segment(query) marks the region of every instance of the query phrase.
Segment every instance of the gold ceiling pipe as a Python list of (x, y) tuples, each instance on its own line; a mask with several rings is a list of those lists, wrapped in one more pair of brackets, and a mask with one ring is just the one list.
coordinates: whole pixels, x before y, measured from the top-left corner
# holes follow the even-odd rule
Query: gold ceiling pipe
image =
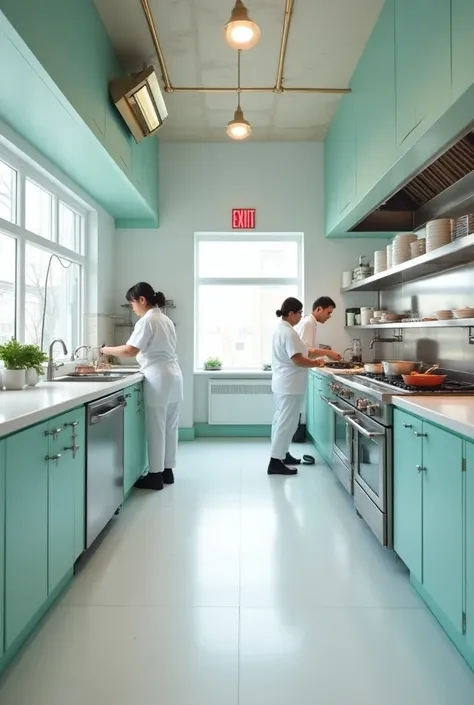
[(278, 93), (282, 92), (283, 75), (289, 34), (294, 4), (294, 0), (286, 0), (284, 16), (284, 20), (282, 34), (278, 64), (277, 75), (275, 87), (275, 91)]
[[(295, 0), (286, 0), (285, 13), (277, 75), (277, 84), (272, 87), (241, 88), (241, 93), (292, 93), (315, 94), (343, 94), (350, 93), (352, 89), (344, 88), (296, 87), (287, 88), (283, 86), (283, 73), (292, 13)], [(238, 88), (212, 87), (177, 87), (172, 85), (150, 7), (148, 0), (140, 0), (143, 9), (162, 74), (165, 93), (235, 93)]]

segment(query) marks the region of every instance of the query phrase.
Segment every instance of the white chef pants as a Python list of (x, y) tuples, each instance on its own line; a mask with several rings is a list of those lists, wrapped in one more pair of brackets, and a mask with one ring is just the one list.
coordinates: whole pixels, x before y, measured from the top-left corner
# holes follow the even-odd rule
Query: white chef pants
[(179, 401), (165, 406), (146, 406), (146, 424), (148, 451), (149, 472), (154, 473), (162, 472), (165, 469), (172, 469), (176, 467), (176, 460), (178, 441)]
[(303, 394), (274, 394), (276, 405), (272, 426), (271, 443), (271, 457), (277, 459), (284, 460), (289, 449), (294, 434), (297, 428), (304, 398)]

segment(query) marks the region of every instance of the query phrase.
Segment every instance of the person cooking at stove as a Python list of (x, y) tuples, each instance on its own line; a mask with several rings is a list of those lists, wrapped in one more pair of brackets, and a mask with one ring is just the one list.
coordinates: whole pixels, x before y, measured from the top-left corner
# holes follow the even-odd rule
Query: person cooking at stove
[[(320, 356), (321, 350), (308, 348), (294, 328), (301, 321), (303, 305), (298, 299), (291, 297), (285, 300), (276, 314), (280, 320), (274, 333), (272, 345), (272, 389), (276, 403), (271, 436), (271, 457), (267, 471), (269, 475), (296, 475), (298, 470), (290, 465), (300, 462), (289, 454), (290, 443), (297, 427), (307, 384), (308, 369), (323, 366), (323, 361), (315, 358)], [(314, 458), (307, 456), (302, 459), (309, 464), (314, 464)]]
[(172, 484), (174, 480), (173, 469), (176, 465), (179, 407), (183, 394), (183, 379), (176, 352), (177, 340), (174, 324), (160, 309), (167, 302), (162, 292), (156, 293), (150, 284), (141, 282), (130, 288), (125, 297), (139, 319), (126, 345), (111, 347), (106, 346), (101, 349), (101, 354), (122, 357), (137, 357), (144, 379), (144, 394), (149, 467), (148, 474), (144, 475), (134, 485), (140, 489), (161, 490), (165, 484)]
[(339, 361), (343, 358), (340, 354), (334, 351), (328, 346), (321, 348), (317, 348), (317, 332), (318, 324), (324, 324), (329, 320), (336, 306), (335, 302), (329, 296), (320, 296), (314, 303), (312, 309), (312, 313), (306, 316), (295, 326), (295, 330), (303, 341), (308, 347), (317, 351), (319, 357), (327, 356), (333, 361)]

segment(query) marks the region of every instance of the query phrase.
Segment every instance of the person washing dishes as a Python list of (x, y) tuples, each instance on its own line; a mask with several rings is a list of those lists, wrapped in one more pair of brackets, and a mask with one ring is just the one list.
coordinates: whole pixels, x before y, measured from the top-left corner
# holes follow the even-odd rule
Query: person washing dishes
[(329, 320), (336, 306), (334, 302), (330, 297), (322, 296), (315, 301), (312, 308), (312, 313), (306, 316), (295, 326), (295, 330), (303, 341), (308, 347), (317, 351), (317, 357), (327, 356), (334, 361), (338, 361), (342, 359), (341, 355), (335, 352), (328, 347), (317, 349), (317, 330), (318, 324), (324, 324)]
[[(313, 359), (321, 355), (321, 350), (309, 348), (301, 339), (294, 327), (301, 321), (303, 305), (298, 299), (291, 297), (285, 300), (276, 314), (281, 320), (278, 324), (273, 336), (272, 349), (272, 390), (275, 397), (276, 407), (272, 425), (271, 442), (271, 457), (267, 471), (269, 475), (296, 475), (298, 470), (290, 465), (301, 462), (288, 454), (291, 440), (297, 427), (306, 387), (308, 368), (324, 366), (323, 360)], [(308, 456), (304, 459), (310, 464), (314, 464), (314, 458)]]
[(102, 354), (114, 356), (137, 357), (144, 379), (144, 393), (149, 466), (148, 474), (144, 475), (136, 482), (135, 487), (142, 489), (161, 490), (165, 484), (172, 484), (174, 480), (173, 469), (176, 465), (178, 434), (179, 405), (183, 395), (183, 379), (176, 352), (177, 339), (174, 324), (159, 308), (165, 304), (166, 298), (161, 292), (156, 293), (149, 283), (141, 282), (130, 288), (125, 297), (139, 319), (126, 345), (102, 348)]

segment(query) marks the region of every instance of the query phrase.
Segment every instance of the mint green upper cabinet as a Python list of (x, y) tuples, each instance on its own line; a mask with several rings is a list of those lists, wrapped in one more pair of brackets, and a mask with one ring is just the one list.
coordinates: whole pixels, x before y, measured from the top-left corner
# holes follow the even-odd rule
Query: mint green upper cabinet
[(422, 480), (422, 473), (418, 471), (422, 466), (422, 440), (421, 435), (414, 435), (422, 433), (422, 421), (398, 409), (394, 410), (394, 439), (393, 443), (394, 465), (393, 473), (394, 541), (394, 549), (418, 581), (422, 582)]
[(462, 95), (474, 82), (474, 43), (473, 39), (474, 17), (474, 2), (471, 0), (451, 0), (452, 4), (452, 68), (453, 98), (456, 99)]
[(466, 548), (466, 611), (467, 623), (466, 640), (470, 648), (474, 651), (474, 444), (470, 443), (466, 443), (465, 454), (466, 452), (466, 519), (465, 526)]
[(6, 492), (5, 547), (5, 647), (8, 649), (47, 599), (48, 593), (48, 476), (46, 424), (40, 424), (5, 439), (6, 451)]
[(353, 94), (346, 94), (341, 100), (339, 108), (340, 113), (339, 118), (339, 129), (340, 141), (337, 154), (337, 174), (337, 211), (336, 218), (338, 222), (348, 211), (355, 200), (356, 192), (356, 159), (355, 126), (355, 102)]
[(395, 0), (395, 23), (396, 129), (399, 154), (406, 152), (449, 106), (451, 98), (451, 7), (450, 0)]
[(389, 169), (395, 159), (396, 152), (395, 125), (395, 83), (394, 0), (386, 0), (378, 21), (357, 67), (351, 83), (355, 104), (356, 145), (357, 167), (356, 174), (358, 198), (366, 195), (373, 186)]
[(4, 596), (5, 574), (4, 552), (5, 536), (4, 534), (5, 522), (5, 442), (0, 440), (0, 660), (4, 652)]
[(423, 586), (455, 627), (461, 632), (462, 624), (463, 589), (462, 585), (463, 567), (463, 514), (462, 447), (462, 439), (447, 431), (423, 421)]
[(85, 408), (79, 408), (52, 420), (48, 425), (48, 433), (52, 434), (55, 430), (61, 431), (56, 435), (48, 435), (48, 457), (53, 458), (60, 456), (56, 461), (52, 459), (49, 463), (48, 528), (48, 590), (51, 594), (72, 568), (76, 559), (84, 549), (84, 506), (85, 490), (84, 479), (85, 457)]

